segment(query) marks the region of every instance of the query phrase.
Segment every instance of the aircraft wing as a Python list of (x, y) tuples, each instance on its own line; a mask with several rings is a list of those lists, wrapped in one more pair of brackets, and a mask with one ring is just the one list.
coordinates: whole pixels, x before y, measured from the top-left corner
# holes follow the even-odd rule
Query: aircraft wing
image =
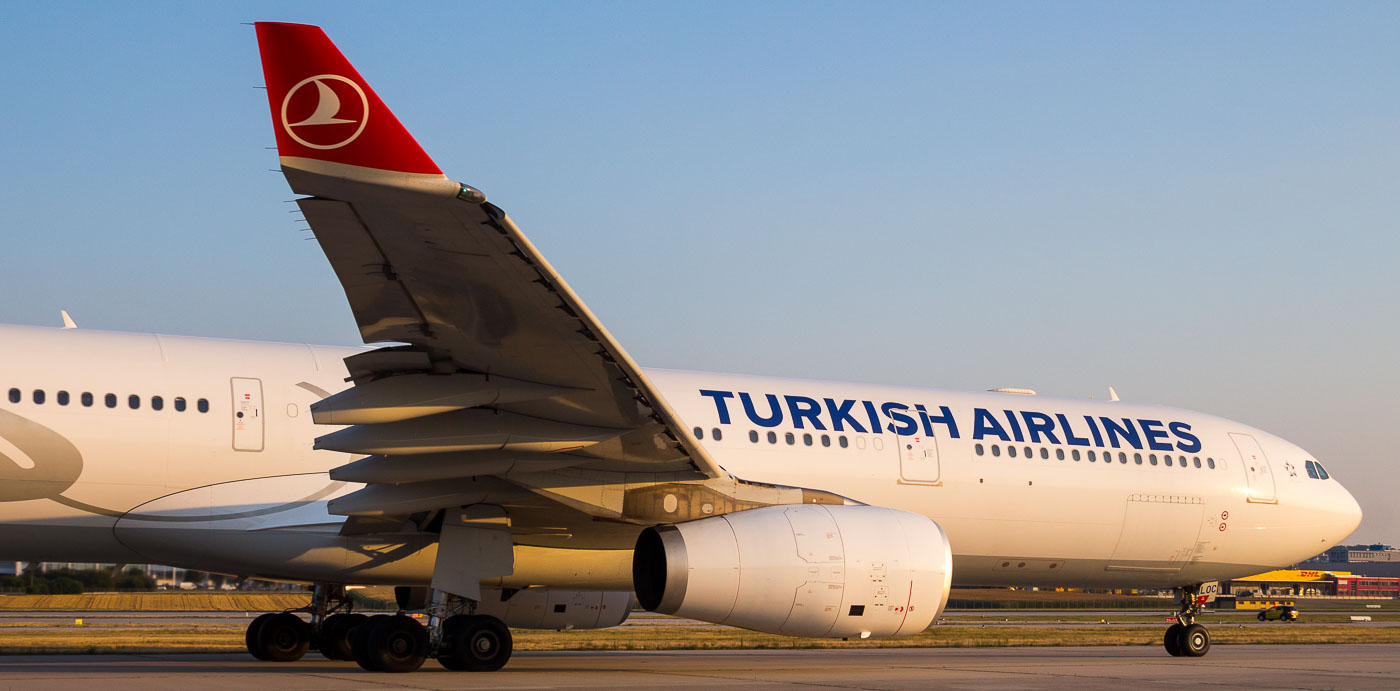
[(676, 472), (678, 477), (724, 477), (723, 472), (687, 431), (647, 377), (506, 214), (476, 190), (447, 178), (318, 27), (260, 22), (256, 25), (281, 165), (310, 226), (342, 284), (365, 342), (395, 344), (346, 358), (354, 386), (312, 406), (316, 422), (345, 426), (317, 439), (317, 447), (365, 455), (332, 475), (371, 485), (341, 504), (373, 508), (358, 515), (408, 514), (429, 504), (456, 505), (475, 492), (472, 478), (560, 468), (615, 472)]

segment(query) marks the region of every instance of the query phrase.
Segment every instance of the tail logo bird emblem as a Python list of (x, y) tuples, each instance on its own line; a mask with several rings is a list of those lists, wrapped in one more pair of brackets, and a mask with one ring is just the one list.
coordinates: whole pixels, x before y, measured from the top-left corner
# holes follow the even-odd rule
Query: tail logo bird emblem
[(281, 124), (291, 138), (309, 148), (321, 150), (338, 149), (352, 142), (362, 134), (368, 121), (369, 103), (364, 90), (349, 78), (332, 74), (323, 74), (304, 79), (288, 90), (281, 107)]

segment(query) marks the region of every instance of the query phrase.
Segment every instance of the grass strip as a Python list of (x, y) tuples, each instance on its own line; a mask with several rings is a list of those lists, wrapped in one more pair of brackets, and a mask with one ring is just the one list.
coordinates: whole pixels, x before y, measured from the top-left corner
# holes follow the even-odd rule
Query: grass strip
[[(1160, 645), (1164, 628), (1115, 625), (1098, 628), (938, 627), (914, 636), (890, 639), (850, 640), (785, 637), (725, 627), (702, 631), (687, 627), (628, 627), (583, 631), (513, 630), (515, 649), (527, 651), (804, 649), (809, 648), (895, 648)], [(0, 654), (194, 653), (243, 651), (243, 626), (91, 628), (74, 626), (70, 629), (36, 631), (0, 628)], [(1326, 644), (1371, 643), (1400, 644), (1400, 627), (1369, 627), (1338, 625), (1231, 626), (1209, 627), (1214, 644)]]

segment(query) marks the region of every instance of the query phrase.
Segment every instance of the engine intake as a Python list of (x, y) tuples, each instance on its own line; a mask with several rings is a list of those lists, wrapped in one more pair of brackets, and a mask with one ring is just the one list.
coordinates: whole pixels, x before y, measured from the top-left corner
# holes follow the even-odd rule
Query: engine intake
[(648, 610), (777, 634), (818, 637), (879, 637), (917, 633), (928, 627), (946, 605), (951, 577), (951, 550), (945, 532), (931, 519), (896, 509), (860, 506), (791, 505), (767, 507), (643, 530), (635, 546), (633, 566), (634, 587), (640, 604)]

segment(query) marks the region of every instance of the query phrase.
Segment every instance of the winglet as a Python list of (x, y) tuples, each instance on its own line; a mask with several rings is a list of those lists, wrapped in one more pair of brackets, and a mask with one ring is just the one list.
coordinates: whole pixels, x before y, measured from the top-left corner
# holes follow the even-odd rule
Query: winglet
[(286, 166), (288, 159), (306, 159), (402, 173), (442, 175), (438, 167), (319, 27), (300, 24), (257, 22), (256, 29), (279, 154)]
[(77, 325), (66, 310), (61, 310), (61, 316), (63, 323), (63, 329), (73, 329), (77, 328)]

